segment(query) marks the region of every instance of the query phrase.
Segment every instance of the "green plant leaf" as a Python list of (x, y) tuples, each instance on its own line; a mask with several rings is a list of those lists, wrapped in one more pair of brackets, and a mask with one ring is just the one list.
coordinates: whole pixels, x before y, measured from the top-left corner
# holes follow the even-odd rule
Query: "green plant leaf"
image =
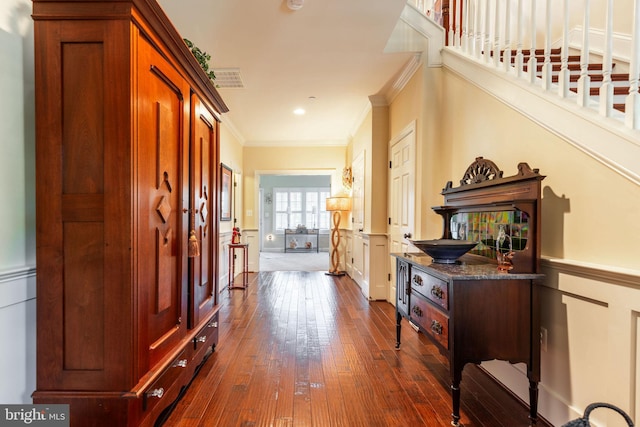
[(211, 55), (197, 47), (194, 43), (189, 40), (185, 38), (183, 40), (194, 56), (209, 79), (213, 81), (216, 77), (214, 71), (209, 69), (209, 62), (211, 58)]

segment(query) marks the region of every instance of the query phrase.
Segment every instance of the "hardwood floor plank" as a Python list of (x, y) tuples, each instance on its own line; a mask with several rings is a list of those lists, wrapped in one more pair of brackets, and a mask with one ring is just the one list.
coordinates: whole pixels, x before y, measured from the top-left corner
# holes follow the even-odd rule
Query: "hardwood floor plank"
[[(165, 427), (292, 426), (328, 427), (423, 426), (447, 426), (450, 422), (451, 405), (448, 362), (425, 336), (417, 333), (403, 320), (403, 341), (400, 350), (395, 349), (395, 309), (390, 303), (366, 300), (357, 285), (348, 277), (333, 277), (320, 272), (263, 272), (250, 274), (248, 290), (221, 291), (219, 343), (165, 423)], [(466, 366), (463, 373), (461, 420), (464, 427), (516, 427), (528, 425), (527, 408), (475, 366)]]

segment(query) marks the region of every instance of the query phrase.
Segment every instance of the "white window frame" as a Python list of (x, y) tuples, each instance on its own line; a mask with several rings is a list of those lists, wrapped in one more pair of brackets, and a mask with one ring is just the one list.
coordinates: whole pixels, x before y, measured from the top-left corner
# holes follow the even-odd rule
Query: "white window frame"
[[(311, 222), (315, 221), (315, 227), (321, 232), (330, 232), (330, 213), (325, 210), (325, 199), (330, 196), (330, 187), (273, 187), (273, 220), (272, 229), (279, 234), (283, 234), (285, 228), (291, 229), (296, 228), (298, 224), (291, 224), (291, 216), (295, 214), (301, 214), (301, 219), (300, 224), (307, 225), (307, 228), (314, 228), (309, 226), (307, 215), (311, 212), (311, 216), (316, 214), (308, 210), (307, 205), (307, 193), (318, 193), (318, 209), (317, 218), (312, 218)], [(286, 227), (277, 228), (277, 222), (278, 214), (282, 214), (285, 212), (277, 210), (278, 204), (278, 193), (288, 193), (287, 200), (288, 207), (286, 212), (287, 216), (287, 223)], [(291, 193), (301, 193), (301, 211), (291, 211)], [(327, 216), (325, 220), (320, 217), (323, 215)], [(326, 228), (320, 226), (327, 224)], [(326, 197), (322, 197), (326, 194)]]

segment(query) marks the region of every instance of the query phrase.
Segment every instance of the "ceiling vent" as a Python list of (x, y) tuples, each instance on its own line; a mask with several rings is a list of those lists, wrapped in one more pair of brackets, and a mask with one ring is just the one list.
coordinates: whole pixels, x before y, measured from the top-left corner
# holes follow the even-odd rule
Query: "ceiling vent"
[(213, 70), (216, 77), (214, 83), (217, 88), (244, 88), (239, 68), (219, 68)]

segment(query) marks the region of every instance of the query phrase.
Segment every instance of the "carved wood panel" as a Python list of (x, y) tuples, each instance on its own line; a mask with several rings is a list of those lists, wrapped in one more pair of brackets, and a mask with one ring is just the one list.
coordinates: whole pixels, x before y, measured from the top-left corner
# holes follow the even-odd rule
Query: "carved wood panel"
[(145, 94), (145, 101), (140, 110), (140, 136), (138, 148), (139, 208), (138, 264), (143, 305), (147, 307), (146, 316), (143, 320), (141, 331), (147, 334), (150, 367), (173, 347), (185, 332), (186, 324), (183, 320), (183, 289), (187, 287), (183, 275), (182, 255), (185, 231), (182, 219), (182, 192), (185, 171), (182, 162), (184, 155), (183, 137), (185, 114), (184, 107), (184, 82), (179, 74), (146, 43), (141, 43), (141, 47), (148, 53), (148, 61), (140, 64), (140, 91)]
[(191, 269), (193, 277), (190, 302), (192, 302), (190, 325), (195, 325), (211, 311), (216, 302), (215, 287), (215, 265), (212, 264), (215, 256), (217, 242), (214, 238), (213, 228), (217, 223), (215, 214), (217, 211), (214, 206), (216, 192), (215, 187), (217, 166), (216, 133), (215, 121), (211, 113), (207, 110), (195, 93), (191, 98), (192, 135), (191, 146), (191, 176), (192, 206), (191, 227), (195, 231), (200, 247), (200, 255), (191, 259)]

